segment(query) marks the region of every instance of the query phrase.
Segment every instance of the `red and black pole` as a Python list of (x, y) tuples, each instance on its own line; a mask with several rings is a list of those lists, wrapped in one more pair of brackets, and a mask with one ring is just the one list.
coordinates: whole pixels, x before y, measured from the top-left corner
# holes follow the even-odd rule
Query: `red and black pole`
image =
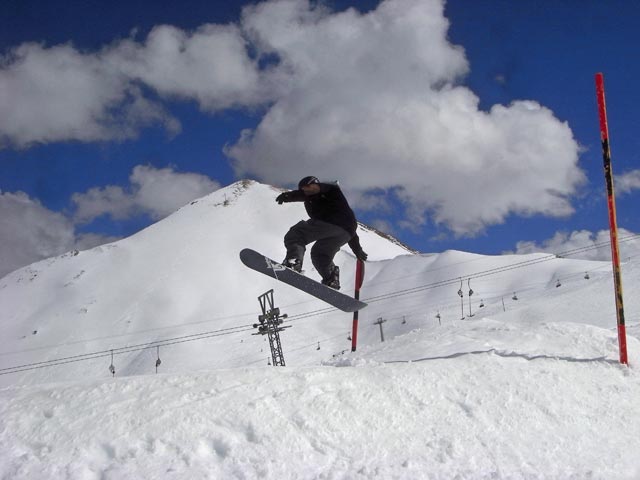
[(603, 156), (605, 180), (606, 184), (609, 218), (614, 284), (620, 358), (620, 363), (628, 365), (626, 339), (626, 330), (623, 303), (622, 285), (617, 227), (614, 187), (606, 110), (603, 73), (596, 73), (595, 78), (597, 99), (600, 125), (601, 140)]
[[(360, 293), (360, 289), (362, 285), (364, 279), (365, 269), (364, 261), (358, 259), (356, 265), (356, 275), (355, 288), (354, 299), (359, 300)], [(356, 351), (357, 342), (358, 324), (358, 316), (359, 312), (355, 311), (353, 315), (352, 340), (352, 352)]]

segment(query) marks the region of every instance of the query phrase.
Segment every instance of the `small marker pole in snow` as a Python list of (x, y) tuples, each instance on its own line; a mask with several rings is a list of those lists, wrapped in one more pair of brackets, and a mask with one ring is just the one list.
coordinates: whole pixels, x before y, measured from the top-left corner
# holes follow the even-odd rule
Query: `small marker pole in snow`
[[(362, 285), (364, 279), (365, 269), (364, 261), (358, 259), (356, 263), (356, 273), (355, 288), (354, 299), (359, 300), (360, 293), (360, 289)], [(351, 351), (355, 353), (357, 345), (358, 321), (358, 316), (359, 312), (355, 311), (353, 315), (352, 336), (351, 334), (352, 344)]]
[(469, 317), (473, 317), (474, 315), (473, 313), (472, 315), (471, 302), (471, 297), (474, 293), (473, 289), (471, 289), (470, 284), (470, 279), (468, 279), (468, 283), (469, 291), (468, 293), (469, 297)]
[(624, 313), (619, 251), (616, 212), (614, 189), (608, 129), (604, 88), (604, 81), (602, 73), (596, 73), (595, 78), (596, 88), (603, 158), (609, 217), (609, 223), (612, 257), (615, 297), (617, 320), (620, 363), (627, 365), (626, 329)]
[(461, 320), (465, 320), (464, 309), (463, 293), (462, 289), (463, 281), (461, 278), (461, 285), (458, 291), (459, 292), (457, 292), (461, 299)]
[(157, 359), (155, 365), (156, 375), (158, 372), (158, 368), (161, 364), (162, 362), (159, 356), (159, 346), (157, 346)]
[(109, 370), (113, 377), (115, 377), (116, 370), (113, 362), (114, 357), (114, 353), (112, 349), (111, 352), (111, 363), (109, 367)]

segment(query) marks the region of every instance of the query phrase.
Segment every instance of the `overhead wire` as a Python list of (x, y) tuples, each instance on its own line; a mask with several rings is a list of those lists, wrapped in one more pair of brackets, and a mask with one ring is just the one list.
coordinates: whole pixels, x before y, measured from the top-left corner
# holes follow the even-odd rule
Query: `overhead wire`
[[(89, 353), (20, 365), (0, 369), (1, 375), (89, 360), (112, 355), (117, 355), (164, 346), (172, 345), (248, 331), (253, 329), (253, 324), (249, 324), (204, 332), (135, 345), (103, 350)], [(461, 278), (477, 279), (505, 272), (538, 264), (592, 250), (608, 245), (610, 241), (607, 241), (554, 254), (549, 254), (539, 258), (522, 261), (473, 273), (423, 285), (395, 291), (364, 299), (367, 303), (372, 303), (417, 293), (436, 288), (457, 284)], [(287, 318), (287, 322), (299, 321), (321, 315), (337, 312), (335, 307), (327, 307), (297, 314)], [(620, 243), (640, 238), (640, 233), (618, 238)]]
[(172, 345), (221, 336), (253, 330), (253, 324), (250, 329), (246, 324), (242, 326), (232, 327), (212, 331), (155, 341), (142, 344), (121, 347), (54, 359), (45, 361), (37, 362), (10, 367), (0, 368), (0, 375), (41, 368), (94, 359), (112, 355), (117, 355), (159, 347)]
[[(539, 258), (526, 260), (466, 275), (458, 276), (449, 279), (387, 293), (372, 297), (365, 297), (363, 301), (370, 303), (419, 292), (449, 285), (457, 284), (461, 278), (477, 279), (513, 270), (551, 261), (602, 247), (611, 243), (607, 241), (598, 243), (585, 247), (577, 248), (554, 254), (549, 254)], [(633, 239), (640, 238), (640, 234), (635, 234), (620, 238), (619, 242), (629, 241)]]

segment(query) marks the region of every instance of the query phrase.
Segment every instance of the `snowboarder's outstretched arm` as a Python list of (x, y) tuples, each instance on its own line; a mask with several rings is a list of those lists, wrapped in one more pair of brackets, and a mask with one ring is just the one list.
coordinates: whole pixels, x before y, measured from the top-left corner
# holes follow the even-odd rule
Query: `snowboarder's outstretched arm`
[(302, 202), (306, 200), (306, 196), (302, 190), (294, 190), (292, 191), (288, 191), (282, 193), (276, 197), (276, 202), (279, 204), (291, 202)]
[(349, 246), (358, 260), (366, 261), (369, 256), (365, 253), (360, 244), (359, 238), (356, 233), (348, 243)]

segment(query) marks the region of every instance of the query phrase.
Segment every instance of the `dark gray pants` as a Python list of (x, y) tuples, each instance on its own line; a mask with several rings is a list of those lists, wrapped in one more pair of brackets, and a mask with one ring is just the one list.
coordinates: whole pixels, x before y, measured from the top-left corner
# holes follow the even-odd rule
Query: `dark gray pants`
[(284, 243), (287, 250), (287, 258), (298, 258), (302, 263), (306, 249), (306, 245), (315, 242), (311, 250), (311, 259), (314, 266), (323, 279), (328, 279), (334, 266), (333, 259), (336, 254), (342, 245), (346, 244), (350, 240), (351, 236), (346, 230), (336, 225), (318, 220), (311, 219), (306, 221), (302, 221), (291, 227), (284, 238)]

